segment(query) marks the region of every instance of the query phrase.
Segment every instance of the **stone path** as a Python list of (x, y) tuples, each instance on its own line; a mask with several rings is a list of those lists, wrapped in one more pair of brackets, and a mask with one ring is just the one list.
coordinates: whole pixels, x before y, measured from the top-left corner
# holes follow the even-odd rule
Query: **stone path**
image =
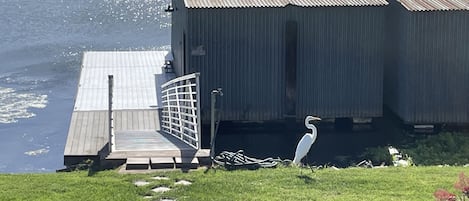
[[(154, 188), (153, 189), (152, 187), (151, 192), (156, 193), (163, 193), (172, 190), (169, 186), (159, 186)], [(132, 183), (136, 186), (139, 187), (141, 187), (146, 186), (152, 184), (152, 182), (147, 180), (137, 180)], [(178, 180), (173, 184), (176, 186), (188, 186), (192, 184), (192, 182), (185, 180)], [(163, 176), (155, 176), (150, 178), (150, 179), (156, 181), (166, 181), (170, 180), (170, 178)], [(142, 198), (147, 199), (152, 199), (155, 197), (147, 194)], [(175, 200), (168, 198), (163, 198), (165, 199), (160, 199), (160, 201), (175, 201)]]

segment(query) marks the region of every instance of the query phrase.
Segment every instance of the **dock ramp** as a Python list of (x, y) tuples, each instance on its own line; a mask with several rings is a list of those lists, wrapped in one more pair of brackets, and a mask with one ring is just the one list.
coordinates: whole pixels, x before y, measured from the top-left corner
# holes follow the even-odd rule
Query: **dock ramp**
[[(175, 161), (183, 159), (192, 161), (193, 157), (208, 156), (208, 151), (200, 148), (200, 126), (197, 121), (197, 83), (198, 75), (194, 74), (182, 78), (178, 78), (172, 73), (165, 72), (165, 61), (168, 55), (168, 51), (110, 51), (108, 52), (85, 52), (73, 111), (64, 152), (64, 165), (73, 166), (88, 159), (95, 160), (117, 160), (144, 161), (154, 159), (153, 161), (168, 159)], [(109, 87), (109, 75), (113, 76), (112, 88)], [(110, 109), (109, 106), (110, 94), (112, 98)]]

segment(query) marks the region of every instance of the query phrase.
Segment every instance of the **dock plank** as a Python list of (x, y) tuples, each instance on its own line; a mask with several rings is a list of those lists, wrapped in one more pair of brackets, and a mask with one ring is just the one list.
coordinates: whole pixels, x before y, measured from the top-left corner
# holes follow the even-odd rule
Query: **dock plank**
[(151, 160), (150, 161), (151, 169), (169, 168), (174, 168), (175, 166), (175, 162), (173, 159), (173, 157), (153, 157), (149, 159)]
[(120, 128), (115, 130), (117, 131), (123, 130), (127, 130), (131, 129), (127, 126), (128, 120), (128, 113), (127, 111), (123, 111), (121, 112), (122, 124), (119, 126), (117, 127)]
[(75, 113), (72, 113), (71, 119), (70, 122), (70, 127), (68, 133), (66, 144), (64, 151), (64, 155), (67, 155), (71, 153), (73, 148), (76, 134), (75, 130), (76, 130), (77, 116)]
[(81, 117), (80, 115), (81, 120), (80, 133), (79, 137), (77, 141), (76, 151), (80, 153), (84, 153), (86, 155), (88, 154), (84, 152), (84, 146), (86, 138), (88, 125), (88, 121), (90, 114), (90, 113), (86, 112), (88, 113), (82, 113)]
[(86, 136), (85, 142), (84, 140), (82, 147), (83, 145), (84, 152), (90, 155), (94, 154), (94, 150), (91, 149), (91, 145), (94, 145), (96, 142), (97, 141), (92, 139), (96, 139), (97, 132), (98, 130), (94, 126), (96, 121), (98, 120), (94, 118), (97, 117), (96, 113), (89, 113), (88, 121), (87, 125)]
[[(92, 152), (101, 150), (106, 144), (109, 140), (108, 134), (109, 135), (108, 131), (109, 123), (108, 118), (108, 113), (107, 111), (105, 112), (98, 113), (97, 122), (99, 122), (98, 126), (97, 127), (97, 131), (95, 134), (94, 138), (95, 142), (92, 147), (93, 147), (93, 150), (89, 150), (92, 151)], [(100, 133), (103, 133), (103, 135), (100, 135)]]
[(75, 129), (76, 129), (77, 135), (75, 135), (74, 144), (72, 152), (75, 153), (82, 153), (82, 151), (80, 149), (81, 145), (81, 141), (80, 140), (83, 135), (85, 135), (81, 132), (85, 130), (83, 124), (83, 114), (85, 113), (77, 113), (77, 123)]
[(129, 170), (147, 169), (149, 169), (150, 165), (150, 159), (148, 158), (127, 158), (126, 163), (126, 169)]
[(152, 128), (156, 130), (156, 128), (155, 128), (153, 124), (153, 127), (151, 122), (153, 121), (154, 117), (151, 116), (153, 113), (149, 111), (147, 111), (143, 114), (144, 116), (145, 129), (152, 129), (150, 128), (154, 127)]
[(134, 157), (134, 158), (145, 157), (176, 157), (185, 158), (204, 157), (209, 157), (209, 154), (210, 150), (206, 149), (197, 150), (193, 149), (191, 150), (165, 150), (143, 151), (116, 151), (111, 153), (107, 158), (112, 160), (119, 159), (124, 159)]
[(145, 119), (146, 119), (144, 115), (145, 114), (143, 110), (139, 110), (141, 111), (137, 111), (137, 124), (135, 125), (138, 125), (138, 129), (136, 130), (145, 130)]
[(83, 152), (88, 154), (91, 155), (92, 153), (91, 146), (96, 143), (96, 142), (92, 140), (93, 136), (95, 131), (94, 131), (96, 123), (100, 123), (99, 122), (95, 120), (95, 114), (97, 113), (89, 113), (89, 117), (87, 120), (87, 125), (86, 132), (84, 138), (83, 145)]

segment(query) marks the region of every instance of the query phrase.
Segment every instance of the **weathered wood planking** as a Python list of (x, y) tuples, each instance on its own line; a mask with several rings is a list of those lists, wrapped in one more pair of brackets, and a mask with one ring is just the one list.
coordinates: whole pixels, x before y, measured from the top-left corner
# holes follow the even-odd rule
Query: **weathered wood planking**
[(123, 151), (148, 151), (171, 150), (192, 150), (195, 149), (178, 139), (171, 135), (162, 133), (155, 131), (145, 131), (134, 130), (130, 131), (117, 131), (115, 134), (115, 148), (114, 152)]
[[(108, 131), (108, 126), (107, 111), (73, 111), (69, 131), (64, 153), (64, 157), (71, 156), (97, 156), (99, 151), (105, 147), (109, 140)], [(154, 109), (150, 110), (119, 110), (113, 112), (114, 118), (114, 126), (115, 132), (122, 131), (132, 130), (155, 131), (159, 129), (159, 122), (158, 111)]]
[(155, 108), (151, 110), (124, 110), (114, 111), (114, 132), (120, 131), (139, 130), (149, 130), (154, 131), (160, 129), (159, 124), (159, 119), (158, 112)]
[(64, 152), (64, 156), (96, 156), (101, 149), (105, 146), (108, 140), (108, 131), (107, 127), (108, 123), (107, 116), (107, 111), (74, 111), (72, 115), (68, 136)]
[(106, 158), (109, 159), (122, 159), (131, 158), (162, 157), (177, 157), (184, 158), (205, 157), (209, 157), (209, 154), (210, 150), (208, 149), (204, 149), (196, 150), (193, 148), (190, 150), (169, 150), (147, 151), (125, 151), (113, 152)]

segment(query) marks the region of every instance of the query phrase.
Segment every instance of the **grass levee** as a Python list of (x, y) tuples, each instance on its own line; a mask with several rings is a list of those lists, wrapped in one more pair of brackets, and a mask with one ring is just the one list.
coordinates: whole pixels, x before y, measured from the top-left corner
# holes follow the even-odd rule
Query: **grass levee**
[[(339, 200), (433, 200), (433, 193), (437, 188), (451, 189), (460, 171), (469, 174), (469, 169), (460, 166), (445, 167), (431, 166), (402, 168), (392, 167), (371, 169), (359, 168), (348, 168), (336, 170), (329, 168), (317, 170), (313, 173), (308, 169), (302, 169), (294, 167), (282, 167), (271, 169), (226, 171), (222, 169), (206, 171), (202, 169), (183, 173), (178, 171), (123, 175), (113, 171), (105, 171), (89, 176), (87, 172), (82, 171), (67, 173), (37, 174), (6, 174), (0, 175), (0, 196), (1, 200), (127, 200), (159, 200), (163, 198), (175, 199), (179, 201), (186, 200)], [(163, 193), (155, 193), (150, 189), (160, 186), (170, 187), (171, 191)], [(138, 180), (144, 180), (150, 182), (148, 186), (137, 187), (132, 183)], [(182, 179), (190, 181), (194, 184), (187, 186), (179, 186), (174, 183)], [(153, 176), (166, 176), (170, 180), (153, 180)], [(142, 197), (153, 196), (149, 199)]]

